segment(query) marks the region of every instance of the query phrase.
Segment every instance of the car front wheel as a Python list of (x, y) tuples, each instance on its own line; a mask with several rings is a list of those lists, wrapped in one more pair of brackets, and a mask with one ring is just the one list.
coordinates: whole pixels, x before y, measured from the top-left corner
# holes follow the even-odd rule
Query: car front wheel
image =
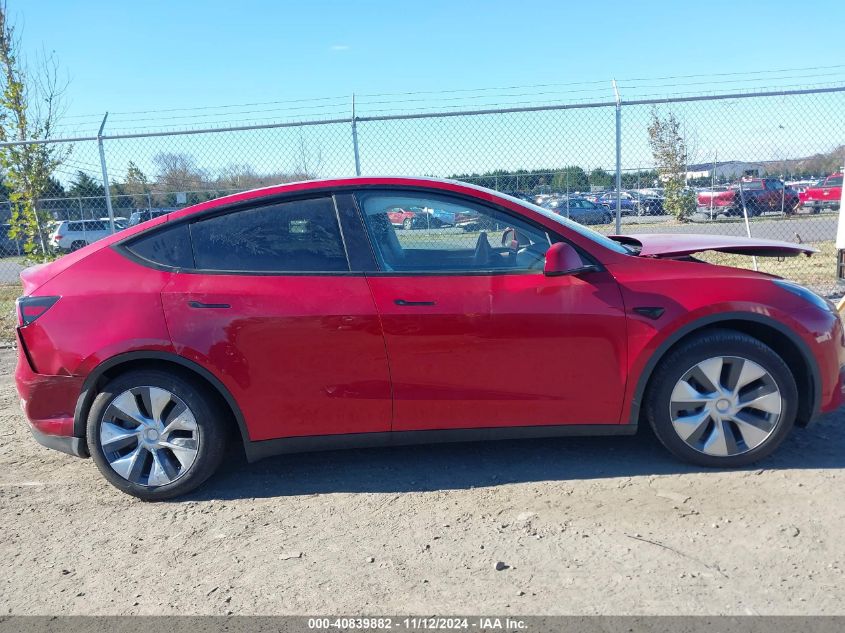
[(110, 381), (94, 400), (88, 417), (87, 440), (89, 451), (99, 470), (108, 481), (122, 491), (145, 500), (162, 500), (185, 494), (202, 484), (219, 466), (225, 450), (225, 437), (223, 420), (202, 386), (180, 375), (154, 370), (128, 372)]
[(797, 407), (797, 389), (793, 375), (782, 358), (769, 347), (751, 336), (730, 330), (712, 330), (688, 341), (669, 353), (661, 362), (651, 379), (646, 399), (646, 414), (658, 438), (676, 456), (691, 463), (711, 467), (738, 467), (753, 463), (771, 454), (781, 443), (794, 425)]

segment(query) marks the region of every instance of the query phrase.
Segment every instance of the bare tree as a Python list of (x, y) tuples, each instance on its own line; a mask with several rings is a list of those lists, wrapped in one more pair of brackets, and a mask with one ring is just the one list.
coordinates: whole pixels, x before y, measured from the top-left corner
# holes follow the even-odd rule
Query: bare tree
[[(63, 97), (68, 82), (60, 77), (59, 66), (53, 54), (43, 55), (37, 60), (34, 72), (29, 70), (19, 57), (20, 43), (13, 26), (8, 22), (7, 6), (4, 2), (0, 7), (0, 85), (0, 142), (9, 142), (51, 138), (64, 111)], [(10, 189), (11, 221), (10, 238), (24, 240), (24, 249), (28, 256), (37, 261), (44, 261), (53, 256), (45, 235), (46, 222), (51, 218), (48, 213), (37, 211), (37, 202), (47, 191), (52, 173), (68, 156), (70, 149), (48, 144), (30, 144), (0, 146), (0, 162), (6, 171), (6, 176)]]
[(297, 164), (294, 172), (298, 180), (305, 180), (318, 178), (322, 170), (323, 162), (321, 149), (318, 144), (316, 150), (312, 150), (301, 131), (300, 130), (298, 145), (298, 149)]
[(231, 164), (220, 170), (216, 183), (216, 187), (221, 190), (246, 190), (308, 179), (308, 175), (296, 172), (290, 173), (279, 171), (260, 173), (252, 166), (248, 164)]

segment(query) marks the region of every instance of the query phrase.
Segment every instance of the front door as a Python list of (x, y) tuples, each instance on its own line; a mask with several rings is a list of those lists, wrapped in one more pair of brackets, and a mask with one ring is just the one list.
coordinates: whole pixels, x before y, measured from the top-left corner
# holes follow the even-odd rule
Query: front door
[[(593, 272), (577, 276), (545, 277), (542, 272), (545, 250), (561, 238), (526, 220), (458, 198), (397, 190), (361, 192), (357, 197), (382, 271), (367, 276), (381, 317), (390, 362), (394, 400), (394, 431), (414, 430), (574, 424), (618, 424), (625, 382), (626, 331), (620, 291), (608, 272)], [(432, 229), (419, 222), (409, 229), (397, 229), (386, 216), (387, 210), (393, 207), (428, 209), (428, 213), (456, 218), (453, 224)]]

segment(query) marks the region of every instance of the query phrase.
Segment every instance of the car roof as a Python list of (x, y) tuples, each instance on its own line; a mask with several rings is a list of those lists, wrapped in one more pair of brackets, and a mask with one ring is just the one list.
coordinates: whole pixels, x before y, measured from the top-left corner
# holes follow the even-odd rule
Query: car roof
[(267, 198), (288, 193), (313, 190), (382, 186), (419, 187), (427, 189), (438, 189), (444, 192), (464, 193), (491, 200), (501, 201), (500, 194), (479, 186), (453, 180), (428, 177), (369, 176), (355, 176), (303, 181), (274, 185), (233, 194), (170, 212), (169, 219), (174, 220), (202, 211), (262, 198)]

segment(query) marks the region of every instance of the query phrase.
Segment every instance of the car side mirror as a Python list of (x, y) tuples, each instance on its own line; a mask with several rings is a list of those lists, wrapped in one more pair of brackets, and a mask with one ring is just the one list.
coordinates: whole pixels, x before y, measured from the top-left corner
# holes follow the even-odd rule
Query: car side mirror
[(544, 274), (547, 276), (557, 276), (570, 275), (599, 270), (597, 266), (584, 263), (582, 258), (573, 246), (565, 242), (559, 242), (554, 244), (547, 250), (545, 258)]

